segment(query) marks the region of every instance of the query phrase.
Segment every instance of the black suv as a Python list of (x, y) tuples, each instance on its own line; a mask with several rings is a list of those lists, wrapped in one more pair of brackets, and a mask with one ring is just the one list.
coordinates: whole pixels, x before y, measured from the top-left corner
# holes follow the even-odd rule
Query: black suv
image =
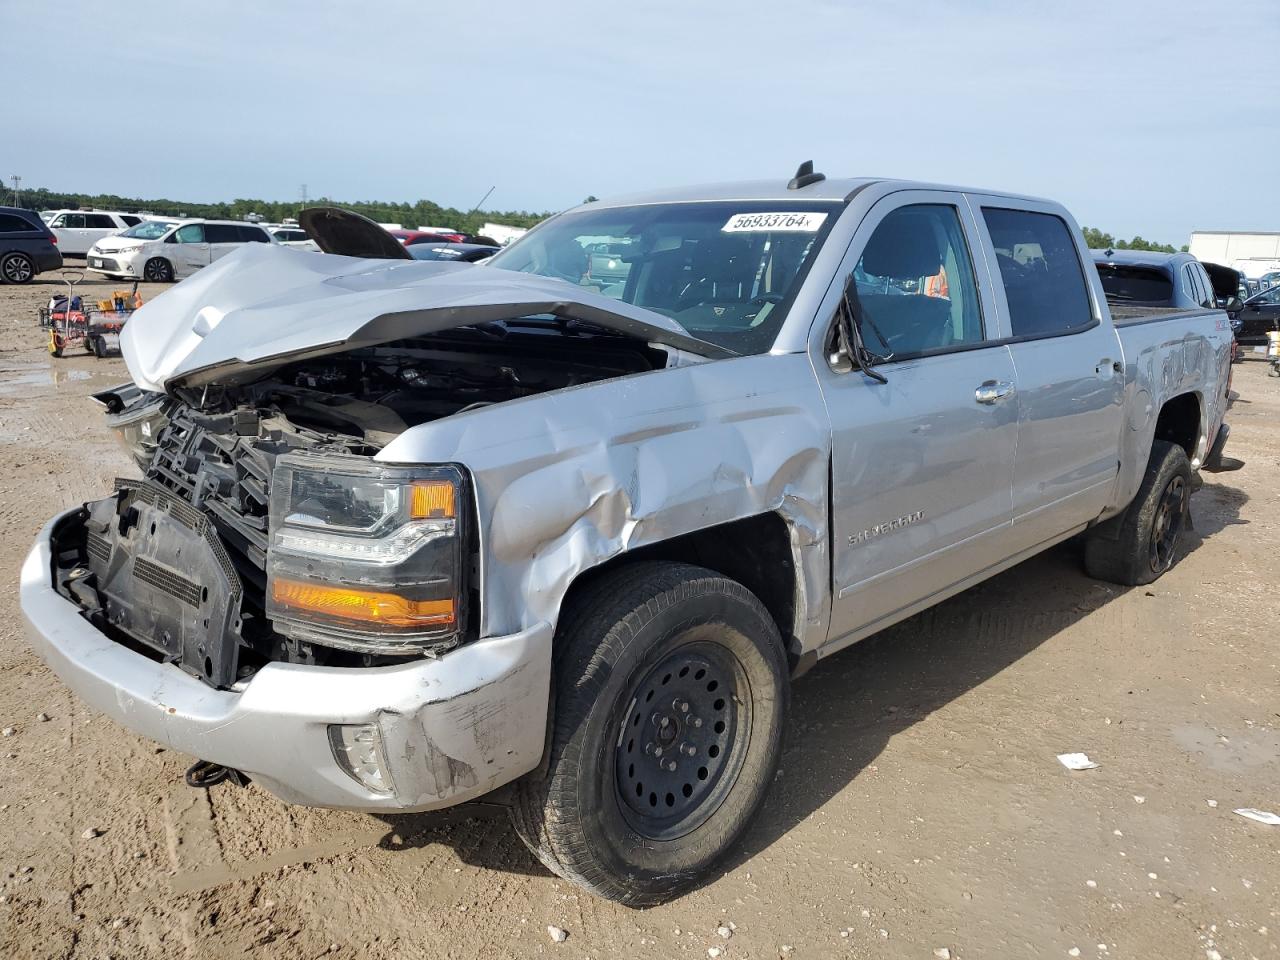
[(38, 273), (61, 268), (64, 261), (56, 245), (56, 238), (35, 212), (13, 207), (0, 207), (0, 283), (24, 284), (28, 282)]

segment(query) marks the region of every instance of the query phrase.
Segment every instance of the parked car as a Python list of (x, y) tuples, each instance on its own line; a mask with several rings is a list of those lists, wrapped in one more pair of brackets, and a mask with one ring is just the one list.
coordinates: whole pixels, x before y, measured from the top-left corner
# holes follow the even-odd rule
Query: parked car
[(407, 248), (414, 260), (434, 260), (468, 262), (477, 262), (487, 259), (497, 253), (500, 248), (483, 244), (459, 243), (416, 243)]
[[(1109, 249), (1091, 251), (1104, 290), (1113, 307), (1123, 305), (1122, 310), (1149, 308), (1189, 310), (1217, 307), (1217, 288), (1206, 267), (1195, 257), (1187, 253), (1168, 253)], [(1236, 278), (1229, 285), (1230, 297), (1238, 291), (1238, 274), (1232, 270)]]
[[(21, 603), (33, 647), (95, 711), (206, 762), (190, 772), (204, 782), (238, 771), (288, 802), (389, 813), (437, 809), (495, 793), (511, 806), (516, 829), (549, 869), (598, 895), (641, 906), (690, 888), (737, 846), (776, 777), (792, 679), (833, 653), (1079, 533), (1089, 573), (1120, 584), (1150, 583), (1176, 562), (1196, 471), (1222, 453), (1232, 336), (1211, 306), (1115, 322), (1078, 225), (1054, 202), (905, 181), (825, 179), (808, 165), (787, 180), (683, 189), (584, 205), (546, 221), (477, 270), (249, 247), (205, 270), (181, 295), (149, 301), (124, 330), (122, 349), (134, 383), (98, 395), (144, 475), (50, 520), (21, 570)], [(606, 241), (627, 252), (628, 274), (614, 297), (593, 290), (587, 246)], [(346, 234), (345, 249), (380, 248), (353, 235), (361, 220), (322, 211), (315, 224)], [(342, 251), (308, 222), (321, 248)]]
[(1274, 286), (1244, 301), (1242, 308), (1238, 313), (1239, 327), (1236, 339), (1243, 345), (1262, 345), (1268, 342), (1268, 332), (1280, 330), (1280, 286)]
[(391, 229), (389, 233), (407, 247), (422, 243), (440, 243), (461, 242), (461, 235), (443, 234), (430, 233), (421, 231), (400, 229)]
[(184, 220), (146, 220), (119, 235), (98, 240), (88, 252), (87, 269), (115, 278), (140, 279), (150, 282), (169, 282), (186, 277), (248, 243), (275, 243), (274, 237), (260, 226), (246, 222), (188, 219)]
[(309, 237), (306, 231), (296, 226), (270, 227), (270, 232), (276, 241), (286, 246), (315, 251), (319, 249), (314, 240)]
[(97, 241), (135, 226), (143, 220), (140, 215), (96, 210), (54, 210), (48, 224), (58, 239), (59, 249), (64, 255), (84, 256)]
[(63, 260), (57, 245), (57, 238), (34, 211), (13, 207), (0, 207), (0, 283), (25, 284), (42, 272), (56, 270), (63, 266)]

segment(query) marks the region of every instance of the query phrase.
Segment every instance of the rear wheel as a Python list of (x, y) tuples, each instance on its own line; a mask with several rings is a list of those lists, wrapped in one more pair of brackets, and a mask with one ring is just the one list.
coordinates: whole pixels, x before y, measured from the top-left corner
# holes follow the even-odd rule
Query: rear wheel
[(105, 358), (107, 355), (107, 350), (105, 340), (101, 335), (95, 335), (91, 338), (88, 346), (93, 355), (98, 358)]
[(1132, 503), (1122, 514), (1093, 531), (1086, 543), (1085, 563), (1088, 574), (1096, 578), (1127, 585), (1150, 584), (1174, 565), (1187, 518), (1192, 479), (1190, 464), (1185, 450), (1180, 445), (1155, 439), (1144, 479)]
[(756, 813), (776, 772), (788, 699), (787, 664), (777, 627), (759, 600), (741, 585), (711, 571), (689, 565), (645, 563), (604, 575), (564, 612), (555, 665), (556, 702), (549, 770), (519, 782), (513, 818), (518, 832), (543, 863), (553, 871), (603, 897), (636, 907), (662, 902), (694, 886), (735, 843)]
[(174, 281), (173, 265), (166, 259), (162, 257), (155, 257), (145, 262), (143, 274), (146, 281), (150, 282), (165, 283)]
[(5, 283), (16, 284), (24, 284), (30, 282), (35, 275), (35, 271), (33, 261), (23, 253), (8, 253), (0, 261), (0, 277)]

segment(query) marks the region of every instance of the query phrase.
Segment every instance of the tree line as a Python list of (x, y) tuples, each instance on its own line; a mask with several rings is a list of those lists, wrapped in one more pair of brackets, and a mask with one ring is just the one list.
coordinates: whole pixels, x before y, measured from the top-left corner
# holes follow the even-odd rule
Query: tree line
[[(23, 187), (17, 201), (24, 208), (35, 210), (88, 207), (131, 213), (144, 212), (161, 216), (242, 220), (249, 214), (258, 214), (268, 222), (280, 222), (287, 218), (295, 218), (303, 207), (299, 201), (272, 201), (242, 198), (227, 202), (198, 203), (165, 199), (147, 199), (106, 194), (93, 195)], [(484, 222), (496, 222), (515, 227), (530, 227), (551, 215), (547, 212), (505, 211), (469, 212), (441, 205), (425, 199), (414, 202), (351, 201), (341, 202), (322, 197), (308, 202), (308, 206), (333, 205), (354, 211), (378, 222), (398, 222), (411, 229), (421, 226), (446, 227), (465, 233), (476, 234)], [(13, 188), (0, 179), (0, 204), (13, 202)]]
[[(280, 222), (287, 218), (296, 218), (303, 205), (297, 201), (270, 201), (240, 198), (229, 202), (197, 203), (164, 199), (144, 199), (105, 194), (68, 193), (38, 188), (21, 190), (20, 205), (31, 210), (90, 207), (134, 213), (146, 212), (164, 216), (242, 220), (248, 214), (259, 214), (268, 222)], [(352, 210), (378, 222), (398, 222), (411, 229), (420, 226), (448, 227), (464, 233), (478, 234), (483, 222), (497, 222), (516, 227), (531, 227), (552, 214), (545, 212), (515, 211), (466, 212), (423, 199), (415, 202), (348, 201), (342, 203), (322, 196), (309, 205), (334, 205)], [(1110, 248), (1175, 253), (1178, 248), (1136, 236), (1130, 240), (1118, 239), (1096, 228), (1083, 227), (1088, 247), (1096, 249)], [(12, 188), (0, 181), (0, 202), (12, 200)], [(595, 196), (588, 196), (584, 202), (595, 201)]]
[[(1145, 239), (1140, 236), (1135, 236), (1132, 240), (1116, 239), (1110, 234), (1091, 227), (1082, 227), (1087, 244), (1092, 249), (1121, 249), (1170, 253), (1179, 252), (1179, 248), (1169, 244), (1163, 244)], [(1185, 245), (1180, 248), (1181, 252), (1186, 252), (1189, 248)]]

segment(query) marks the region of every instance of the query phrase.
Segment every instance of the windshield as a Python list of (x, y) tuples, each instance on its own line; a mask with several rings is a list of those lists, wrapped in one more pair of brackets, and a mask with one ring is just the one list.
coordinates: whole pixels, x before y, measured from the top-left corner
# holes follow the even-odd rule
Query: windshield
[(171, 222), (159, 221), (144, 221), (118, 235), (125, 237), (148, 240), (159, 239), (175, 225)]
[(769, 201), (680, 203), (582, 210), (551, 220), (493, 257), (490, 266), (565, 280), (603, 295), (655, 311), (679, 322), (690, 334), (742, 354), (766, 352), (771, 347), (810, 263), (843, 208), (838, 202)]

